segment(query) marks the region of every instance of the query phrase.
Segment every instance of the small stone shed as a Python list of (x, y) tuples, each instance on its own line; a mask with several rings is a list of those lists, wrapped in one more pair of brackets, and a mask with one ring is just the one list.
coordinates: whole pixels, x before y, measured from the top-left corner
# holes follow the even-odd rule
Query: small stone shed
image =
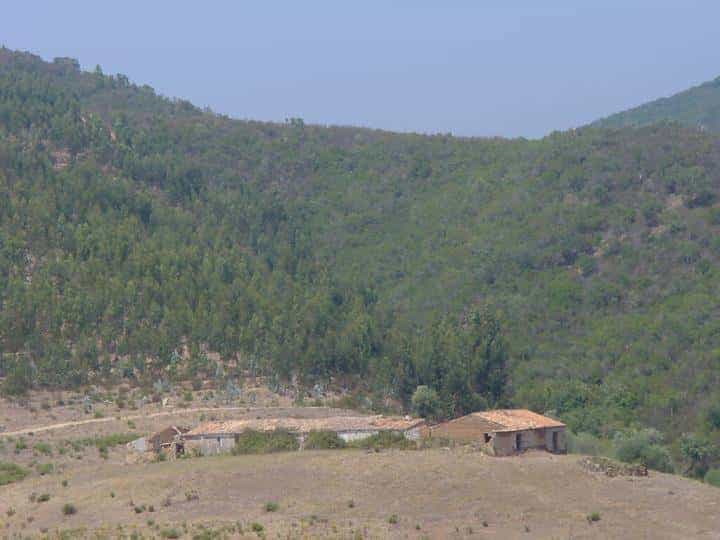
[(209, 455), (229, 452), (235, 444), (235, 438), (246, 430), (265, 431), (286, 430), (296, 435), (302, 449), (305, 438), (312, 431), (331, 431), (337, 433), (340, 438), (347, 442), (359, 440), (384, 432), (399, 433), (411, 440), (419, 440), (421, 436), (421, 429), (425, 424), (425, 420), (407, 417), (386, 417), (379, 415), (375, 416), (344, 416), (320, 418), (273, 418), (210, 422), (202, 424), (182, 436), (186, 451), (194, 450), (204, 455)]
[(127, 444), (127, 448), (141, 453), (150, 452), (158, 453), (163, 451), (173, 455), (182, 453), (183, 449), (182, 435), (190, 430), (184, 427), (172, 425), (147, 437), (142, 437), (132, 441)]
[(450, 439), (459, 442), (478, 444), (489, 454), (499, 456), (509, 456), (530, 449), (542, 449), (555, 453), (566, 453), (565, 424), (553, 419), (525, 409), (505, 409), (476, 412), (426, 429), (425, 436)]

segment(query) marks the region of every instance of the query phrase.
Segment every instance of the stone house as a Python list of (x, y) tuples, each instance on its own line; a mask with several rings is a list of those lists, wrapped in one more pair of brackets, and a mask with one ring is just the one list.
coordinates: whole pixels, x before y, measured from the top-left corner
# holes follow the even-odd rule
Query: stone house
[(147, 437), (141, 437), (132, 441), (127, 444), (127, 448), (136, 452), (143, 453), (155, 453), (166, 452), (170, 458), (183, 452), (183, 445), (182, 436), (190, 430), (184, 427), (172, 425)]
[(419, 440), (421, 436), (421, 429), (425, 424), (425, 420), (406, 417), (402, 418), (378, 416), (344, 416), (320, 418), (280, 418), (250, 419), (204, 423), (184, 434), (182, 438), (186, 451), (195, 451), (203, 455), (221, 454), (231, 451), (235, 444), (236, 437), (247, 430), (266, 431), (285, 430), (297, 436), (301, 450), (305, 439), (310, 431), (333, 431), (345, 442), (357, 441), (384, 432), (398, 433), (411, 440)]
[(525, 409), (506, 409), (504, 410), (493, 410), (474, 413), (430, 427), (425, 430), (424, 436), (429, 437), (443, 438), (458, 442), (475, 444), (491, 455), (502, 456), (512, 455), (530, 449), (543, 449), (553, 453), (566, 453), (565, 424), (553, 419)]

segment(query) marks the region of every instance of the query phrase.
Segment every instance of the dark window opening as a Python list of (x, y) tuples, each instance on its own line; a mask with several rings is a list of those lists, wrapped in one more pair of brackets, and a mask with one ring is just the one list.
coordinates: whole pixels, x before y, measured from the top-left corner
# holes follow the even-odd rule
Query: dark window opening
[(492, 438), (490, 434), (489, 433), (485, 433), (484, 436), (484, 441), (485, 443), (489, 443), (490, 442)]
[(552, 449), (554, 452), (558, 451), (559, 445), (559, 435), (557, 431), (552, 432)]
[(522, 448), (522, 435), (519, 433), (517, 433), (515, 437), (515, 444), (516, 450), (520, 451)]

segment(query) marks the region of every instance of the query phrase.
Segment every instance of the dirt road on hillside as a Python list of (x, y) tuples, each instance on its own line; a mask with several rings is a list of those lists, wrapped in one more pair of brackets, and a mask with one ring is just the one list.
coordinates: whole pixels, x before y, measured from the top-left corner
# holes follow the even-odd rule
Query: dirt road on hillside
[[(98, 424), (108, 422), (117, 421), (118, 417), (105, 417), (101, 418), (96, 418), (58, 423), (42, 426), (26, 428), (20, 430), (0, 432), (0, 437), (9, 437), (49, 431), (59, 429), (91, 424)], [(177, 409), (155, 413), (124, 416), (119, 418), (120, 421), (137, 420), (165, 416), (206, 412), (235, 411), (248, 411), (256, 408), (246, 407), (205, 407), (201, 408)], [(272, 407), (263, 407), (264, 410)]]

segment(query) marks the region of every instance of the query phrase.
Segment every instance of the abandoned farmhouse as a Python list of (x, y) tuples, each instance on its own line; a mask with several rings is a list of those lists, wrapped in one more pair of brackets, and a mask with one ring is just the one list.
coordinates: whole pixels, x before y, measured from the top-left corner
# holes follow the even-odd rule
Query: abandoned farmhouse
[(226, 453), (231, 451), (239, 435), (246, 431), (272, 432), (278, 430), (290, 432), (297, 438), (301, 449), (308, 434), (313, 431), (334, 432), (345, 442), (357, 441), (384, 432), (399, 434), (410, 440), (420, 440), (421, 430), (425, 425), (425, 420), (407, 417), (387, 417), (378, 414), (375, 416), (342, 416), (318, 418), (306, 418), (284, 417), (205, 422), (190, 430), (175, 426), (171, 426), (149, 437), (144, 437), (128, 443), (128, 449), (141, 453), (157, 453), (163, 451), (171, 455), (175, 455), (187, 451), (207, 455)]
[(523, 409), (509, 409), (478, 412), (432, 426), (427, 425), (426, 420), (408, 417), (362, 416), (340, 416), (307, 418), (287, 417), (261, 418), (204, 422), (193, 429), (171, 426), (148, 437), (144, 437), (128, 443), (127, 448), (141, 454), (152, 454), (165, 453), (171, 457), (187, 452), (203, 455), (212, 455), (231, 452), (241, 434), (247, 431), (272, 432), (279, 430), (289, 432), (297, 438), (301, 450), (310, 432), (332, 432), (345, 442), (358, 441), (384, 432), (403, 436), (409, 440), (418, 441), (424, 438), (433, 438), (474, 445), (490, 455), (508, 456), (530, 449), (541, 449), (555, 453), (564, 453), (566, 449), (565, 425), (557, 420)]
[(479, 444), (486, 453), (498, 456), (507, 456), (530, 449), (542, 449), (555, 453), (562, 453), (566, 452), (565, 424), (553, 419), (525, 409), (506, 409), (477, 412), (427, 428), (427, 436), (448, 439), (457, 442)]
[(411, 440), (418, 440), (420, 436), (420, 428), (426, 423), (421, 419), (374, 416), (343, 416), (339, 417), (315, 418), (279, 418), (255, 419), (205, 423), (186, 433), (183, 438), (187, 450), (197, 449), (203, 455), (227, 452), (234, 446), (236, 436), (247, 430), (266, 432), (278, 430), (284, 430), (295, 434), (302, 450), (305, 438), (312, 431), (327, 431), (334, 432), (345, 442), (355, 441), (375, 435), (381, 432), (388, 432), (400, 434)]

